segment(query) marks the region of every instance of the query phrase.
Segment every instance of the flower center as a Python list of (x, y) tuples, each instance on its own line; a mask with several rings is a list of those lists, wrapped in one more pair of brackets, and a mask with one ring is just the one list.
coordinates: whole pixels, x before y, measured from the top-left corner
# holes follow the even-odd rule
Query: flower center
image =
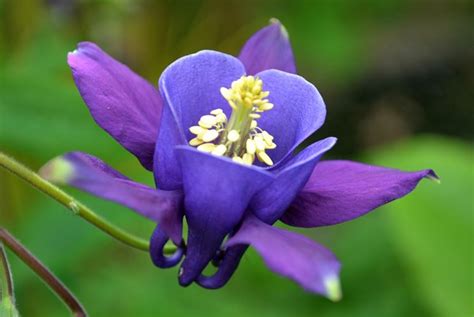
[(222, 95), (228, 102), (233, 111), (229, 120), (221, 108), (210, 111), (210, 114), (202, 116), (199, 121), (198, 125), (190, 127), (190, 132), (197, 136), (189, 141), (189, 145), (196, 146), (198, 150), (221, 156), (226, 156), (231, 157), (235, 161), (243, 164), (252, 165), (256, 158), (260, 161), (270, 166), (274, 163), (265, 151), (276, 148), (276, 144), (273, 141), (273, 136), (259, 127), (257, 121), (261, 117), (261, 113), (272, 109), (274, 105), (264, 98), (269, 96), (269, 91), (262, 91), (262, 80), (253, 76), (242, 76), (241, 78), (233, 82), (230, 88), (221, 87), (220, 91)]

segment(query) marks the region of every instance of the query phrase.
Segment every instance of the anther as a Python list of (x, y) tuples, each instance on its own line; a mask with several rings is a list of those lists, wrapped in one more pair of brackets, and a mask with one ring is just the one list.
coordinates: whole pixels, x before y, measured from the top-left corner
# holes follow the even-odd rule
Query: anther
[(227, 149), (226, 145), (220, 144), (216, 146), (211, 153), (215, 155), (220, 156), (224, 155)]
[(218, 139), (219, 133), (215, 130), (214, 129), (206, 131), (202, 137), (202, 140), (205, 142), (209, 142), (214, 141), (217, 137)]
[(198, 146), (197, 149), (204, 152), (211, 152), (215, 149), (216, 145), (212, 143), (205, 143)]
[(203, 143), (203, 142), (205, 142), (200, 139), (196, 137), (196, 138), (191, 139), (189, 142), (190, 145), (193, 146), (197, 146)]
[(263, 151), (259, 152), (257, 152), (257, 156), (260, 161), (270, 166), (273, 165), (273, 162), (269, 156)]
[(235, 130), (230, 130), (232, 131), (229, 131), (227, 138), (230, 142), (234, 142), (238, 141), (240, 137), (239, 132)]
[(201, 117), (199, 123), (198, 121), (199, 126), (203, 127), (204, 128), (212, 128), (217, 122), (216, 117), (211, 115), (205, 115)]
[(256, 151), (256, 147), (255, 143), (252, 139), (248, 139), (246, 142), (246, 149), (247, 153), (254, 154)]

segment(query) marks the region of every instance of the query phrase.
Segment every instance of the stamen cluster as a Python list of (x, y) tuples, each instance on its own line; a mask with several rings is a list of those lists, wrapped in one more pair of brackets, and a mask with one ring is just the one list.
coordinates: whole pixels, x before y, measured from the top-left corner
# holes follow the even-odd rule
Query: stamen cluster
[(272, 109), (274, 105), (264, 98), (269, 96), (269, 91), (262, 91), (263, 81), (253, 76), (243, 76), (231, 84), (231, 88), (222, 87), (220, 91), (222, 95), (228, 102), (232, 110), (232, 114), (229, 120), (221, 108), (212, 110), (209, 115), (203, 115), (199, 120), (198, 125), (190, 127), (190, 132), (196, 136), (188, 142), (191, 146), (197, 146), (197, 149), (203, 151), (220, 156), (224, 155), (231, 157), (235, 161), (243, 164), (252, 165), (256, 158), (260, 161), (270, 166), (273, 165), (273, 161), (265, 151), (276, 147), (272, 135), (258, 126), (257, 120), (261, 117), (261, 113)]

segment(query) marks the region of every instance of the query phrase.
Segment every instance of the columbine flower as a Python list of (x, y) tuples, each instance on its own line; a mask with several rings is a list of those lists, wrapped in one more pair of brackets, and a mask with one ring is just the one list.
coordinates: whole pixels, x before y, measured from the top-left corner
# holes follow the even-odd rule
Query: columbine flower
[[(340, 264), (330, 251), (304, 236), (271, 226), (278, 220), (295, 227), (314, 227), (331, 225), (351, 220), (412, 191), (423, 177), (436, 177), (433, 171), (406, 172), (347, 161), (318, 161), (335, 143), (337, 139), (330, 137), (315, 143), (296, 155), (295, 148), (323, 124), (326, 112), (323, 100), (314, 86), (295, 73), (293, 56), (286, 31), (278, 21), (272, 21), (271, 25), (257, 32), (244, 46), (238, 58), (216, 51), (202, 51), (175, 61), (160, 75), (159, 90), (113, 59), (93, 43), (82, 43), (67, 57), (75, 82), (95, 121), (125, 148), (135, 155), (146, 169), (153, 171), (157, 189), (135, 183), (90, 155), (73, 151), (49, 162), (40, 173), (50, 180), (74, 186), (100, 197), (120, 203), (157, 222), (157, 226), (151, 238), (150, 251), (154, 264), (160, 267), (171, 267), (182, 261), (178, 276), (180, 284), (185, 286), (193, 282), (207, 288), (219, 288), (229, 280), (247, 247), (254, 247), (272, 271), (292, 279), (308, 290), (336, 299), (340, 298), (339, 279)], [(170, 238), (178, 247), (176, 253), (168, 257), (163, 255), (163, 247)], [(201, 273), (210, 261), (219, 267), (214, 275), (206, 276)], [(182, 240), (182, 223), (184, 215), (188, 225), (187, 242)]]

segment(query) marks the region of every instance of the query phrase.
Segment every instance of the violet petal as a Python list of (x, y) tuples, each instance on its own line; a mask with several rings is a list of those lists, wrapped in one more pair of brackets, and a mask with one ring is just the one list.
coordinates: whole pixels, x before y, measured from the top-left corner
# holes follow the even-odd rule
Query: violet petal
[(356, 162), (338, 160), (336, 161), (325, 161), (317, 164), (308, 181), (283, 216), (282, 221), (290, 225), (300, 227), (314, 227), (337, 224), (357, 218), (376, 208), (389, 202), (402, 197), (411, 192), (423, 178), (438, 178), (432, 170), (428, 169), (415, 172), (406, 172), (395, 169), (369, 165)]
[(145, 168), (152, 171), (153, 163), (153, 155), (161, 118), (162, 102), (158, 89), (132, 71), (126, 66), (112, 58), (93, 43), (87, 42), (78, 43), (78, 49), (68, 54), (68, 63), (72, 71), (74, 80), (82, 97), (89, 109), (95, 121), (125, 148), (136, 156)]
[(274, 104), (273, 109), (265, 112), (258, 121), (258, 126), (269, 132), (274, 137), (274, 141), (277, 145), (276, 148), (267, 152), (275, 164), (274, 168), (281, 164), (288, 155), (304, 140), (319, 128), (324, 122), (326, 114), (326, 108), (323, 99), (315, 87), (303, 78), (297, 75), (291, 74), (276, 70), (268, 70), (257, 74), (263, 82), (263, 90), (270, 92), (269, 101)]
[[(272, 172), (276, 173), (276, 179), (268, 186), (264, 188), (251, 199), (250, 207), (258, 218), (268, 224), (272, 224), (281, 217), (301, 188), (303, 187), (315, 166), (323, 154), (334, 146), (336, 138), (330, 137), (315, 143), (308, 147), (290, 160), (281, 168)], [(205, 276), (201, 275), (196, 281), (201, 286), (212, 289), (224, 286), (231, 277), (237, 268), (241, 258), (245, 252), (246, 248), (242, 246), (234, 246), (225, 250), (223, 258), (216, 273), (211, 276)]]
[(201, 274), (196, 280), (196, 283), (205, 288), (212, 289), (216, 289), (224, 286), (230, 279), (237, 268), (239, 264), (241, 259), (248, 247), (249, 246), (243, 245), (239, 245), (226, 248), (228, 249), (224, 251), (224, 255), (218, 266), (217, 272), (216, 272), (211, 276), (206, 276)]
[(333, 137), (329, 137), (313, 144), (305, 149), (287, 162), (279, 169), (275, 171), (276, 175), (275, 181), (270, 185), (261, 190), (258, 194), (253, 197), (250, 206), (256, 216), (265, 223), (272, 224), (279, 219), (306, 183), (312, 172), (315, 166), (324, 153), (331, 149), (335, 144), (337, 139)]
[(150, 247), (149, 251), (152, 261), (157, 267), (164, 268), (169, 268), (174, 266), (179, 263), (185, 252), (185, 248), (184, 245), (178, 245), (176, 251), (172, 255), (168, 256), (163, 254), (163, 250), (169, 238), (168, 234), (162, 229), (161, 225), (158, 224), (155, 229), (150, 240)]
[(219, 157), (199, 151), (189, 146), (179, 146), (176, 151), (182, 170), (185, 199), (185, 214), (188, 225), (188, 236), (186, 256), (183, 262), (179, 280), (181, 285), (187, 285), (194, 281), (219, 249), (223, 240), (240, 222), (252, 196), (273, 180), (273, 176), (259, 167), (241, 165), (225, 157)]
[(222, 108), (229, 117), (231, 108), (220, 92), (220, 87), (230, 87), (231, 83), (245, 74), (244, 66), (237, 58), (223, 53), (212, 51), (202, 51), (195, 54), (189, 55), (179, 59), (166, 68), (160, 78), (159, 86), (164, 102), (163, 118), (157, 142), (154, 159), (154, 173), (157, 186), (164, 189), (178, 189), (181, 185), (181, 174), (174, 150), (175, 145), (186, 144), (192, 137), (189, 128), (197, 124), (201, 116), (209, 114), (213, 109)]

